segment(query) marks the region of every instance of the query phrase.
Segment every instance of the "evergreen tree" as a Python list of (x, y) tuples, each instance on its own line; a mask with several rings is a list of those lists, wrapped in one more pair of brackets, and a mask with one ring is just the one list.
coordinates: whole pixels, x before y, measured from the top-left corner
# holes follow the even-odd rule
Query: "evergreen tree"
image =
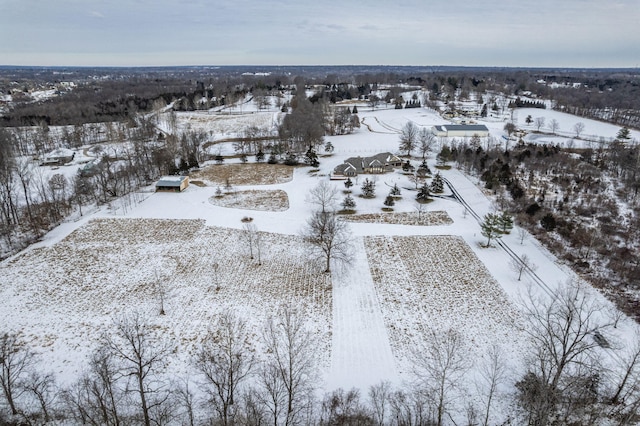
[(362, 195), (365, 198), (374, 198), (375, 196), (375, 182), (372, 181), (367, 178), (366, 178), (361, 187)]
[(425, 182), (420, 188), (418, 193), (415, 199), (419, 202), (423, 202), (423, 203), (431, 199), (430, 197), (430, 193), (429, 188)]
[(260, 162), (264, 161), (265, 154), (264, 153), (261, 148), (255, 156), (255, 158), (256, 162), (260, 163)]
[(317, 158), (317, 155), (314, 149), (313, 149), (311, 145), (305, 154), (304, 160), (306, 164), (311, 166), (312, 167), (317, 167), (319, 166), (319, 162)]
[(356, 204), (355, 200), (349, 195), (346, 195), (342, 203), (342, 206), (345, 211), (350, 211), (355, 210)]
[(347, 191), (350, 191), (350, 189), (353, 185), (352, 179), (348, 178), (347, 179), (344, 183), (344, 185)]
[(625, 141), (630, 139), (630, 132), (629, 128), (625, 127), (622, 127), (618, 132), (615, 138), (621, 141)]
[(330, 153), (332, 153), (334, 149), (334, 147), (330, 141), (327, 141), (324, 148), (325, 152)]
[(438, 171), (434, 177), (431, 183), (430, 188), (433, 193), (437, 193), (437, 194), (445, 192), (444, 191), (444, 183), (441, 175)]
[(394, 206), (395, 205), (395, 201), (393, 197), (394, 196), (388, 195), (385, 200), (384, 203), (385, 206), (390, 207)]
[(394, 185), (390, 191), (390, 193), (389, 195), (393, 197), (400, 197), (401, 193), (400, 188), (396, 185), (398, 184), (394, 184)]
[(482, 225), (481, 223), (481, 231), (482, 235), (488, 239), (486, 247), (489, 247), (492, 239), (496, 239), (501, 238), (500, 221), (498, 214), (489, 213), (485, 215)]
[(267, 162), (270, 164), (277, 164), (278, 162), (277, 158), (276, 157), (275, 153), (271, 153)]
[(498, 217), (498, 223), (500, 230), (503, 234), (509, 234), (511, 230), (512, 230), (514, 225), (513, 218), (510, 214), (506, 212), (502, 212)]
[(357, 114), (358, 112), (357, 107), (355, 104), (352, 111), (353, 114)]

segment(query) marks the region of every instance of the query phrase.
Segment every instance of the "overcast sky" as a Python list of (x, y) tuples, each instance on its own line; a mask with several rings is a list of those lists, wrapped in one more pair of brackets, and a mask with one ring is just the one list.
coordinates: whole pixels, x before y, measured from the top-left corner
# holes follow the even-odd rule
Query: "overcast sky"
[(0, 65), (158, 66), (169, 65), (444, 65), (554, 67), (640, 67), (640, 0), (254, 0), (0, 0)]

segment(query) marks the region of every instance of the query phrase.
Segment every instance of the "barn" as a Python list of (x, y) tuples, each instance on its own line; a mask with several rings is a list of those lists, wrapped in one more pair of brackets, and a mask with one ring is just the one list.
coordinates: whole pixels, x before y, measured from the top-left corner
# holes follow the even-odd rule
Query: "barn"
[(489, 132), (488, 128), (484, 125), (452, 125), (440, 125), (432, 127), (432, 133), (439, 137), (471, 137), (476, 135), (480, 137), (489, 137)]
[(188, 176), (164, 176), (155, 184), (156, 192), (181, 192), (187, 188), (189, 184), (189, 180)]

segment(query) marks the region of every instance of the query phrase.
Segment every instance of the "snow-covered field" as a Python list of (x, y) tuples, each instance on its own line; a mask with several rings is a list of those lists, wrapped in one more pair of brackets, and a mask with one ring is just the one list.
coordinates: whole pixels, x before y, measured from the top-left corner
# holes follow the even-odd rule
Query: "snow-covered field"
[[(307, 200), (308, 191), (348, 157), (398, 150), (398, 131), (409, 119), (423, 127), (444, 122), (437, 114), (424, 109), (371, 111), (363, 105), (359, 114), (364, 125), (353, 135), (328, 138), (336, 148), (332, 156), (322, 157), (319, 171), (312, 175), (307, 168), (287, 169), (289, 174), (272, 176), (268, 165), (252, 166), (254, 175), (269, 174), (267, 181), (249, 180), (233, 184), (239, 195), (224, 195), (230, 203), (214, 202), (217, 187), (225, 181), (203, 173), (197, 177), (209, 185), (189, 187), (184, 193), (149, 193), (149, 187), (142, 202), (129, 209), (106, 208), (58, 227), (37, 244), (0, 264), (0, 306), (6, 331), (19, 331), (64, 383), (76, 378), (101, 333), (109, 328), (113, 319), (126, 312), (142, 312), (156, 327), (158, 334), (176, 345), (176, 356), (171, 366), (177, 373), (186, 370), (189, 358), (219, 314), (228, 308), (241, 314), (254, 330), (253, 344), (259, 347), (259, 331), (269, 316), (285, 303), (303, 309), (315, 338), (324, 378), (323, 389), (364, 387), (386, 379), (398, 383), (411, 379), (413, 348), (420, 347), (429, 329), (456, 329), (464, 336), (470, 359), (477, 360), (495, 343), (505, 348), (515, 365), (523, 352), (523, 322), (518, 305), (528, 286), (541, 293), (525, 276), (521, 282), (509, 267), (509, 255), (498, 247), (483, 248), (479, 224), (452, 199), (437, 198), (420, 213), (438, 219), (420, 226), (397, 220), (378, 219), (388, 187), (398, 183), (403, 195), (389, 215), (418, 216), (413, 185), (406, 176), (396, 172), (377, 177), (377, 196), (373, 199), (360, 199), (358, 183), (352, 188), (358, 214), (371, 214), (366, 220), (349, 224), (355, 249), (353, 265), (324, 275), (308, 257), (300, 232), (314, 208)], [(520, 254), (526, 254), (538, 268), (538, 276), (553, 290), (576, 276), (529, 237), (522, 244), (515, 231), (503, 238), (504, 243)], [(492, 210), (491, 201), (465, 176), (455, 169), (440, 171), (480, 216)], [(262, 266), (250, 258), (242, 232), (243, 218), (249, 216), (262, 235)], [(277, 191), (287, 197), (287, 208), (260, 201), (256, 210), (255, 192)], [(602, 131), (606, 137), (615, 135), (615, 128), (602, 130), (601, 123), (583, 119), (586, 133)], [(164, 315), (159, 315), (158, 281), (167, 289)], [(488, 124), (495, 138), (503, 136), (502, 124)], [(622, 320), (619, 330), (631, 332), (636, 326)], [(570, 119), (558, 115), (562, 128), (571, 128)], [(198, 124), (218, 132), (215, 122)], [(235, 175), (247, 165), (236, 164), (232, 166)], [(328, 181), (342, 192), (342, 182)], [(528, 113), (522, 110), (517, 117), (520, 122)], [(433, 153), (428, 157), (432, 169), (435, 164)], [(188, 119), (194, 127), (195, 116)]]

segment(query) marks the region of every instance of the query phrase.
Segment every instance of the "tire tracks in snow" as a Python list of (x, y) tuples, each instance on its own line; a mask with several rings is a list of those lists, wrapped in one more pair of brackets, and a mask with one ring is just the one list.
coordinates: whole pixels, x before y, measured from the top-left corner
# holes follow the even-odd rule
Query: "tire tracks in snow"
[(358, 246), (354, 248), (355, 258), (351, 266), (333, 275), (333, 324), (331, 365), (328, 386), (331, 390), (340, 387), (349, 389), (355, 387), (363, 390), (384, 380), (395, 381), (398, 377), (395, 359), (392, 352), (389, 337), (384, 322), (381, 309), (370, 271), (363, 238), (359, 237), (353, 242)]

